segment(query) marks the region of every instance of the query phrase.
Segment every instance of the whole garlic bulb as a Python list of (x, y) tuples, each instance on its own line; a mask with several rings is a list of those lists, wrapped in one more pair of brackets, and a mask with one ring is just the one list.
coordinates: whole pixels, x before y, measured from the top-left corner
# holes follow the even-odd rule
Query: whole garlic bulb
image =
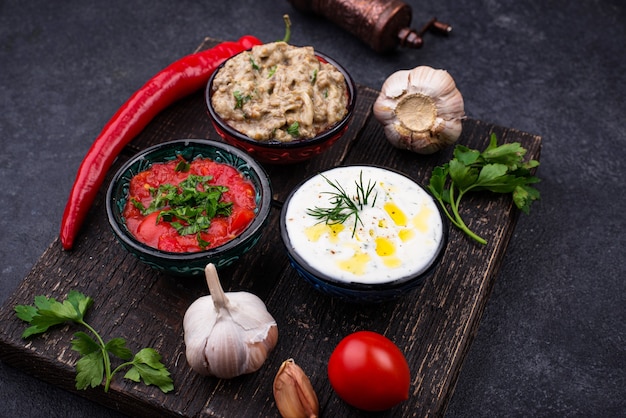
[(393, 146), (422, 154), (431, 154), (456, 142), (462, 132), (462, 120), (465, 116), (463, 98), (453, 79), (447, 71), (434, 69), (428, 66), (419, 66), (413, 69), (397, 71), (387, 78), (373, 107), (375, 117), (383, 125), (386, 137)]
[(204, 268), (210, 295), (201, 297), (192, 303), (187, 310), (183, 319), (184, 339), (188, 364), (199, 374), (215, 376), (221, 378), (230, 378), (257, 371), (262, 365), (277, 342), (278, 334), (276, 321), (267, 310), (262, 300), (255, 295), (247, 292), (233, 292), (225, 293), (222, 288), (214, 264), (209, 264)]

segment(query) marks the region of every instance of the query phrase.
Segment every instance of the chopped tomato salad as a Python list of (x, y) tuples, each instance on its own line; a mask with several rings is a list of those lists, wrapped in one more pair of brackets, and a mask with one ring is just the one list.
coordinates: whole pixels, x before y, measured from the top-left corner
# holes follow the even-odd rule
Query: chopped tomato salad
[(139, 173), (132, 178), (129, 187), (129, 197), (123, 212), (129, 232), (140, 242), (163, 251), (174, 252), (197, 252), (217, 247), (226, 243), (244, 231), (254, 218), (256, 206), (254, 188), (250, 181), (244, 178), (237, 169), (229, 165), (198, 157), (189, 163), (180, 157), (173, 161), (153, 164), (148, 170)]

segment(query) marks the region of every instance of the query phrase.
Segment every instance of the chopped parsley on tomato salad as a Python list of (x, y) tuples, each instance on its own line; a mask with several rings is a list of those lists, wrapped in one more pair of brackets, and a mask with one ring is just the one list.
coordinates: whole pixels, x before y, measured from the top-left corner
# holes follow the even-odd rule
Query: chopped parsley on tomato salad
[(129, 190), (129, 197), (123, 212), (129, 232), (140, 242), (163, 251), (174, 252), (197, 252), (217, 247), (226, 243), (244, 231), (254, 218), (256, 208), (254, 187), (250, 181), (244, 178), (238, 170), (232, 166), (204, 158), (197, 158), (189, 162), (179, 156), (176, 160), (154, 164), (148, 169), (135, 175), (130, 181)]

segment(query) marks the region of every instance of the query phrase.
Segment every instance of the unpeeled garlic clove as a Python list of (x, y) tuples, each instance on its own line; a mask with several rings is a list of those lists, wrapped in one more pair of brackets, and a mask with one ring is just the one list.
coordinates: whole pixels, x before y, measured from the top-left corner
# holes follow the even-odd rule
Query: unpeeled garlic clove
[(210, 295), (201, 297), (192, 303), (187, 310), (183, 319), (184, 337), (187, 361), (195, 372), (205, 375), (211, 375), (221, 378), (232, 378), (243, 374), (255, 372), (261, 367), (271, 350), (275, 347), (278, 337), (277, 325), (262, 300), (255, 295), (247, 292), (233, 292), (225, 293), (222, 288), (214, 265), (210, 264), (205, 267), (205, 272)]
[(314, 418), (319, 416), (319, 404), (317, 396), (308, 377), (301, 368), (297, 365), (293, 359), (289, 359), (283, 362), (275, 378), (273, 385), (273, 391), (276, 404), (283, 418)]
[(374, 116), (383, 125), (385, 134), (389, 142), (395, 147), (423, 154), (430, 154), (453, 144), (457, 141), (462, 131), (462, 121), (465, 117), (463, 98), (453, 79), (447, 71), (439, 70), (426, 66), (420, 66), (410, 70), (400, 70), (388, 77), (384, 83), (373, 107)]

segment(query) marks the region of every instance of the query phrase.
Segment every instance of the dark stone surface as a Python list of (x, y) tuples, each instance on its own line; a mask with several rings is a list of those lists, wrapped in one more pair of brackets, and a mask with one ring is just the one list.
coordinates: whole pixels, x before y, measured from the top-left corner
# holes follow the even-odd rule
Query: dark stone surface
[[(422, 65), (448, 69), (464, 96), (468, 116), (543, 136), (541, 199), (528, 216), (521, 217), (477, 335), (461, 373), (447, 417), (540, 416), (624, 416), (626, 409), (626, 292), (624, 196), (626, 192), (623, 150), (626, 146), (626, 53), (626, 7), (622, 0), (595, 0), (584, 2), (530, 0), (410, 2), (416, 28), (433, 15), (454, 25), (450, 38), (427, 36), (424, 48), (380, 56), (331, 23), (295, 12), (285, 0), (231, 0), (227, 2), (159, 1), (57, 2), (0, 0), (0, 208), (0, 303), (6, 300), (58, 232), (60, 219), (77, 167), (96, 135), (121, 103), (156, 72), (185, 53), (191, 52), (205, 36), (231, 40), (250, 32), (269, 42), (283, 37), (282, 13), (291, 13), (294, 44), (310, 44), (343, 62), (358, 83), (377, 89), (394, 70)], [(39, 381), (0, 362), (0, 416), (111, 417), (117, 413)]]

